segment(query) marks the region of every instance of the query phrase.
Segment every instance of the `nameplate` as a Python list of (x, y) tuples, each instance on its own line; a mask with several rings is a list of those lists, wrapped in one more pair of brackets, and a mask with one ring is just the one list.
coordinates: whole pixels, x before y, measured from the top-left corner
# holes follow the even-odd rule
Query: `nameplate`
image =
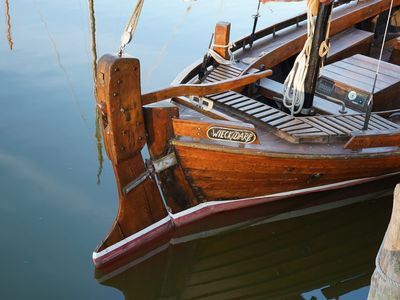
[(207, 131), (207, 136), (209, 139), (222, 141), (226, 141), (246, 144), (250, 144), (256, 141), (257, 137), (256, 133), (252, 131), (247, 130), (235, 129), (223, 127), (211, 126)]

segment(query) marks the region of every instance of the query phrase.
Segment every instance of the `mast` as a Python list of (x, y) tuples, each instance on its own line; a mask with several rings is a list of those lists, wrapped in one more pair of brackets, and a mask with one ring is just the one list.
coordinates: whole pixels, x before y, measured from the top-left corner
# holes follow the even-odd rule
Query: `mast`
[(316, 85), (317, 80), (319, 76), (319, 72), (321, 67), (321, 63), (325, 60), (327, 52), (321, 58), (320, 53), (321, 44), (325, 41), (327, 37), (327, 33), (329, 29), (329, 25), (330, 17), (333, 6), (333, 1), (328, 4), (324, 4), (320, 3), (319, 5), (312, 44), (311, 48), (310, 57), (310, 61), (304, 84), (305, 98), (304, 105), (302, 111), (305, 114), (309, 114), (312, 106)]

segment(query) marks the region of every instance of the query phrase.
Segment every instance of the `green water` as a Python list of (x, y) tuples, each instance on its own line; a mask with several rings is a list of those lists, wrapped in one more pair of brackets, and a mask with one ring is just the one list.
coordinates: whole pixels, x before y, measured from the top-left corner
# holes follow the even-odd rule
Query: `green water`
[[(0, 299), (124, 299), (122, 291), (99, 284), (95, 277), (91, 257), (92, 251), (110, 228), (117, 209), (117, 195), (110, 163), (105, 158), (100, 184), (96, 183), (99, 166), (97, 149), (92, 74), (91, 33), (88, 2), (80, 0), (8, 0), (10, 17), (6, 17), (6, 0), (0, 0), (0, 7), (0, 142), (0, 226), (1, 230), (0, 253)], [(200, 0), (191, 2), (176, 0), (147, 0), (144, 6), (138, 29), (132, 45), (126, 51), (142, 60), (143, 91), (147, 91), (167, 86), (181, 69), (204, 55), (215, 23), (220, 20), (232, 21), (232, 36), (236, 38), (250, 32), (257, 2), (240, 0)], [(108, 1), (95, 1), (97, 55), (117, 51), (119, 38), (134, 5), (134, 0)], [(303, 3), (288, 5), (275, 3), (262, 7), (260, 26), (270, 24), (296, 12), (303, 7)], [(364, 287), (348, 295), (347, 299), (357, 299), (369, 289)], [(160, 284), (150, 278), (140, 285), (144, 288), (154, 289), (154, 285)], [(7, 21), (11, 26), (12, 51), (7, 36)], [(154, 262), (150, 259), (142, 268), (151, 268)], [(173, 278), (171, 271), (167, 283), (175, 286)], [(147, 299), (138, 293), (136, 299)]]

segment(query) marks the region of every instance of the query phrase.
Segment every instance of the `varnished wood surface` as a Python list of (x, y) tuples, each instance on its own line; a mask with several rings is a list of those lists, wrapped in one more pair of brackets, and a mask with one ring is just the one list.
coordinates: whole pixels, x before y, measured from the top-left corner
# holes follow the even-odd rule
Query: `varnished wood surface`
[[(350, 85), (355, 88), (367, 92), (372, 92), (372, 89), (378, 65), (378, 61), (363, 55), (355, 55), (326, 66), (322, 69), (322, 76), (325, 75), (334, 80)], [(375, 88), (375, 93), (377, 93), (399, 83), (400, 81), (400, 67), (386, 62), (382, 61), (380, 65), (380, 69)]]
[(147, 133), (146, 132), (141, 100), (140, 75), (140, 65), (139, 60), (132, 58), (107, 55), (99, 59), (97, 79), (97, 103), (102, 115), (101, 119), (102, 133), (106, 150), (112, 164), (118, 189), (119, 207), (116, 219), (108, 235), (99, 246), (97, 250), (100, 251), (110, 246), (165, 217), (167, 213), (156, 183), (153, 178), (149, 176), (138, 186), (126, 195), (122, 189), (133, 181), (139, 178), (146, 170), (141, 151), (146, 142)]
[(245, 149), (234, 148), (230, 149), (226, 147), (204, 145), (179, 141), (175, 141), (174, 145), (180, 161), (186, 173), (192, 184), (202, 191), (207, 200), (235, 199), (245, 197), (258, 196), (322, 185), (353, 179), (369, 177), (396, 172), (400, 171), (400, 153), (388, 153), (374, 156), (361, 153), (350, 155), (335, 156), (313, 155), (301, 155), (270, 153), (262, 153)]
[(371, 132), (367, 134), (363, 132), (356, 132), (352, 134), (352, 138), (348, 141), (344, 147), (347, 149), (353, 149), (353, 150), (365, 148), (384, 147), (389, 147), (393, 146), (400, 147), (400, 129), (386, 134), (378, 133)]
[(227, 60), (231, 59), (230, 58), (229, 55), (228, 46), (230, 38), (230, 34), (231, 24), (227, 22), (218, 22), (215, 28), (214, 39), (214, 45), (213, 50), (217, 53), (223, 58)]
[(399, 66), (382, 61), (380, 65), (379, 72), (375, 86), (375, 75), (378, 69), (378, 60), (362, 55), (358, 54), (326, 66), (322, 70), (322, 77), (327, 78), (343, 90), (347, 92), (353, 90), (358, 92), (360, 91), (367, 95), (373, 92), (373, 111), (381, 111), (399, 108), (400, 82), (400, 66)]
[(330, 40), (331, 46), (328, 55), (326, 63), (327, 64), (331, 63), (356, 54), (361, 54), (368, 55), (369, 53), (370, 45), (373, 40), (373, 33), (352, 27), (333, 36)]
[(271, 75), (273, 71), (269, 70), (265, 70), (258, 73), (250, 74), (231, 79), (221, 81), (221, 82), (201, 84), (188, 84), (169, 87), (165, 89), (158, 91), (149, 93), (142, 95), (142, 101), (143, 105), (145, 105), (158, 101), (174, 97), (183, 96), (202, 96), (210, 94), (220, 93), (225, 91), (230, 90), (250, 84), (260, 79)]
[[(182, 118), (178, 119), (174, 119), (173, 124), (174, 132), (176, 136), (182, 136), (191, 137), (195, 139), (209, 139), (207, 132), (211, 127), (221, 127), (230, 129), (239, 130), (252, 131), (256, 136), (256, 131), (253, 125), (251, 124), (240, 122), (236, 122), (213, 120), (205, 120), (193, 118), (189, 118), (185, 119)], [(258, 137), (250, 144), (259, 144)]]
[[(270, 68), (280, 63), (294, 55), (300, 52), (304, 44), (306, 37), (306, 25), (298, 28), (293, 27), (283, 32), (279, 32), (277, 37), (265, 38), (254, 44), (252, 50), (243, 52), (239, 50), (235, 53), (236, 57), (240, 58), (248, 57), (253, 58), (245, 72), (250, 68), (259, 66), (260, 64), (264, 64), (266, 68)], [(358, 2), (357, 5), (351, 4), (342, 6), (333, 11), (330, 35), (332, 36), (362, 21), (370, 18), (389, 8), (390, 4), (388, 0), (383, 1), (379, 0), (366, 1)], [(395, 6), (400, 4), (400, 0), (394, 0)], [(290, 47), (285, 46), (290, 43)]]

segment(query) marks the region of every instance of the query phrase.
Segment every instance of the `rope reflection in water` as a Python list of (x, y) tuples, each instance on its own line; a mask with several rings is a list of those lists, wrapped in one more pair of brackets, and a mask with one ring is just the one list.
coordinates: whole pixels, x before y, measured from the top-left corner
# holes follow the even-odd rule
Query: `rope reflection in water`
[(11, 34), (11, 20), (9, 10), (9, 1), (7, 0), (5, 0), (5, 11), (7, 23), (7, 37), (10, 50), (14, 49), (13, 48), (13, 42)]
[[(96, 35), (95, 37), (96, 28), (94, 8), (94, 0), (88, 0), (89, 13), (90, 23), (91, 50), (92, 58), (92, 72), (94, 87), (94, 95), (97, 99), (97, 93), (96, 89), (97, 81), (96, 77), (97, 71), (97, 62), (96, 39)], [(95, 126), (96, 130), (95, 131), (95, 135), (97, 150), (98, 165), (97, 178), (97, 184), (100, 184), (104, 158), (103, 157), (103, 148), (101, 135), (100, 124), (100, 115), (99, 111), (96, 106)]]

